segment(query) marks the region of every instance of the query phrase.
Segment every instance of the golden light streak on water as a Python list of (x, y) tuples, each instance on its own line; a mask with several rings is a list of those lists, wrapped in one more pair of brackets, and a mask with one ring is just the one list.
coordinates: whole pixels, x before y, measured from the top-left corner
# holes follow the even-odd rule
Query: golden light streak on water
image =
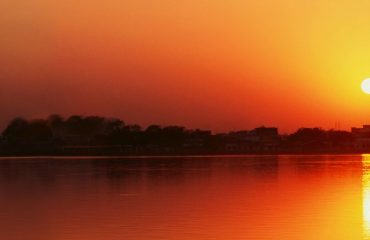
[(370, 155), (365, 153), (362, 157), (363, 171), (362, 179), (363, 195), (363, 223), (364, 239), (370, 239)]

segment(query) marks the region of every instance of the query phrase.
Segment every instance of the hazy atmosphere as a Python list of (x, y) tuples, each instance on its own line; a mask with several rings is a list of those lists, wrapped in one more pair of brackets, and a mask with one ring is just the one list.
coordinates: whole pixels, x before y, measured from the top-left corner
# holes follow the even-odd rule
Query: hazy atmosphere
[(120, 1), (74, 0), (57, 1), (39, 0), (2, 0), (0, 4), (0, 73), (0, 126), (2, 130), (10, 119), (17, 116), (32, 118), (45, 117), (52, 113), (101, 115), (122, 118), (128, 122), (146, 125), (151, 123), (164, 124), (175, 124), (218, 131), (253, 128), (261, 125), (276, 126), (284, 132), (290, 132), (301, 126), (333, 128), (336, 121), (340, 121), (342, 128), (361, 125), (370, 117), (368, 109), (370, 98), (360, 91), (361, 81), (370, 76), (370, 50), (367, 46), (370, 40), (369, 15), (370, 2), (363, 0), (320, 0), (245, 1), (197, 0), (179, 1), (157, 0)]

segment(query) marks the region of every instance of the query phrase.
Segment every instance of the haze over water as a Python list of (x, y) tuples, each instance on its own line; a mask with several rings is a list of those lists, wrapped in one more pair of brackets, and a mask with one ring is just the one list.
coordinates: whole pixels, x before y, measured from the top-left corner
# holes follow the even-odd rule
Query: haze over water
[(325, 155), (327, 156), (252, 156), (137, 158), (4, 158), (0, 159), (0, 239), (15, 240), (93, 240), (118, 239), (151, 240), (252, 239), (370, 239), (370, 156), (363, 155), (343, 156)]

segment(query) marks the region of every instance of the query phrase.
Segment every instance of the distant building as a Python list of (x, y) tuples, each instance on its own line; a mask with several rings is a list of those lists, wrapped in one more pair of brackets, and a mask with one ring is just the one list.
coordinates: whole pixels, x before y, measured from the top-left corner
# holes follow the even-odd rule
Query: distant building
[(258, 127), (260, 128), (255, 128), (252, 132), (259, 136), (265, 136), (274, 137), (278, 136), (278, 128), (272, 127)]
[(232, 132), (228, 135), (232, 138), (226, 143), (225, 149), (229, 152), (251, 152), (272, 151), (277, 151), (280, 144), (281, 139), (278, 132), (278, 128), (259, 127), (250, 131), (246, 131)]
[(281, 139), (278, 132), (278, 128), (272, 127), (261, 127), (255, 129), (251, 131), (253, 135), (255, 135), (258, 139), (258, 141), (261, 146), (262, 150), (267, 151), (274, 151), (278, 149)]
[(361, 128), (357, 128), (353, 127), (351, 131), (352, 135), (356, 138), (370, 138), (370, 125), (363, 125), (363, 127)]
[(363, 125), (363, 127), (361, 128), (352, 128), (351, 131), (355, 141), (355, 148), (361, 150), (370, 150), (370, 125)]

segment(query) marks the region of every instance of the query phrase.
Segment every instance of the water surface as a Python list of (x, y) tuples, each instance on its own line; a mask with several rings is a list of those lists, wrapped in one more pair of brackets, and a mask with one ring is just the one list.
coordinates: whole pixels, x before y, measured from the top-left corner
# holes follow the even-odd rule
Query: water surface
[(370, 157), (365, 155), (343, 156), (325, 155), (327, 156), (245, 156), (203, 157), (128, 158), (0, 158), (0, 239), (13, 240), (154, 240), (182, 240), (269, 239), (370, 239)]

